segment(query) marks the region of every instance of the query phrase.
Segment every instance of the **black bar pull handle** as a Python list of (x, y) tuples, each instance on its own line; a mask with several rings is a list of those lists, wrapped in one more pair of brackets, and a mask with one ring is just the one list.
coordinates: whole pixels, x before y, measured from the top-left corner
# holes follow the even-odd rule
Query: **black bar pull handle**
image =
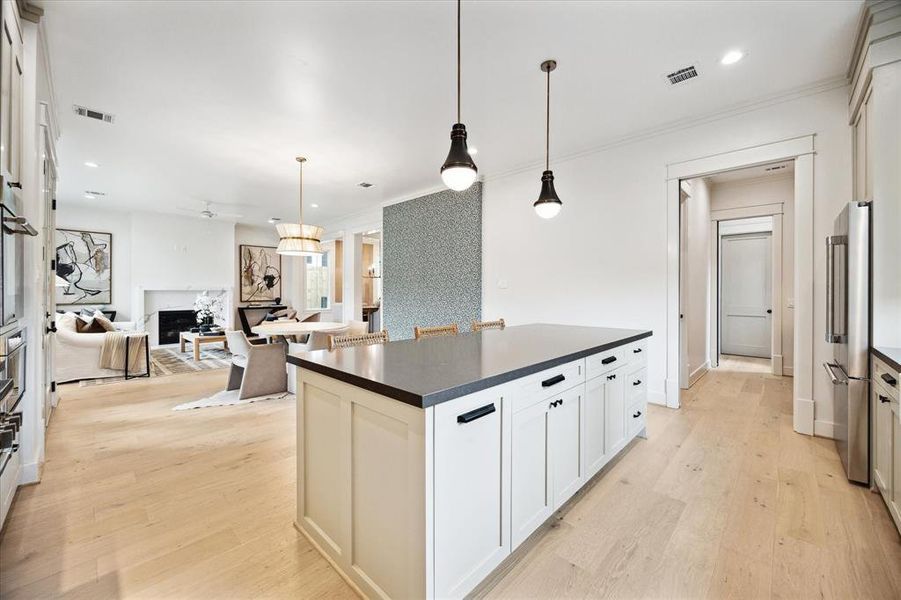
[(632, 385), (635, 386), (637, 386), (641, 384), (642, 382), (640, 379), (639, 380), (635, 380)]
[(605, 365), (610, 364), (616, 361), (618, 357), (614, 356), (612, 356), (602, 359), (601, 363)]
[(893, 387), (897, 386), (897, 380), (893, 377), (887, 373), (883, 373), (882, 375), (881, 373), (881, 378), (884, 382)]
[(633, 353), (640, 353), (642, 352), (642, 348), (635, 348), (634, 350), (633, 348)]
[(633, 414), (633, 418), (637, 418), (641, 416), (642, 412), (637, 410), (635, 414)]
[(496, 412), (496, 407), (494, 403), (492, 403), (462, 414), (457, 416), (457, 422), (463, 424), (468, 423), (493, 413)]
[(565, 380), (565, 376), (563, 374), (559, 374), (555, 376), (541, 382), (542, 387), (549, 387), (561, 382)]
[(883, 395), (878, 395), (878, 397), (881, 403), (889, 403), (890, 401), (891, 400), (887, 397)]

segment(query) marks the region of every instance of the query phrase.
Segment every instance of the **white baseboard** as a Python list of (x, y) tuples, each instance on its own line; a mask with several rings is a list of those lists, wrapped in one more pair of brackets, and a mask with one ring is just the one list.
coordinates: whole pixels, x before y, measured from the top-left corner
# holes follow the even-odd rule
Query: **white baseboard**
[(793, 367), (791, 366), (783, 366), (782, 371), (783, 375), (786, 376), (793, 377)]
[(796, 432), (808, 435), (814, 435), (814, 401), (810, 399), (796, 398), (794, 400), (793, 427)]
[(779, 375), (784, 373), (783, 360), (783, 355), (779, 354), (773, 354), (771, 358), (772, 362), (772, 370), (774, 375)]
[(665, 393), (660, 391), (648, 391), (648, 402), (654, 404), (663, 406), (667, 406), (666, 397)]
[(41, 463), (37, 462), (21, 465), (18, 478), (18, 486), (36, 483), (40, 482), (41, 468)]
[(833, 421), (815, 420), (814, 425), (814, 435), (818, 437), (834, 439), (834, 429), (835, 425)]
[(689, 387), (690, 387), (706, 374), (709, 368), (709, 361), (706, 361), (691, 373), (689, 377)]
[(680, 396), (679, 379), (665, 379), (665, 395), (666, 401), (665, 405), (671, 408), (679, 408), (680, 404), (679, 400)]

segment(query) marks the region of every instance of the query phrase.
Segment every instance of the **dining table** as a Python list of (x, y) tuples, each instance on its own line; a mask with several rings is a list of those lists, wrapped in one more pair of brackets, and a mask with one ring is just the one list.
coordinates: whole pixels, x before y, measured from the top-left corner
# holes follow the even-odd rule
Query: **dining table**
[(346, 329), (348, 324), (340, 322), (312, 321), (304, 321), (300, 322), (292, 321), (272, 321), (261, 323), (255, 326), (251, 327), (251, 331), (255, 334), (272, 338), (281, 338), (288, 339), (308, 335), (314, 332), (330, 333)]

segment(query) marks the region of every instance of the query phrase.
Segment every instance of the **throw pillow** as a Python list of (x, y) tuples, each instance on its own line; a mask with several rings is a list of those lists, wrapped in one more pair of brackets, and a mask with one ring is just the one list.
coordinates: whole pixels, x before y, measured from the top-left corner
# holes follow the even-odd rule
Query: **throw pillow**
[(79, 333), (104, 333), (107, 331), (93, 316), (89, 321), (85, 321), (82, 315), (79, 315), (79, 317), (76, 321), (76, 331)]
[(115, 331), (116, 329), (113, 323), (104, 315), (102, 313), (98, 314), (95, 314), (93, 321), (101, 327), (102, 327), (104, 331)]

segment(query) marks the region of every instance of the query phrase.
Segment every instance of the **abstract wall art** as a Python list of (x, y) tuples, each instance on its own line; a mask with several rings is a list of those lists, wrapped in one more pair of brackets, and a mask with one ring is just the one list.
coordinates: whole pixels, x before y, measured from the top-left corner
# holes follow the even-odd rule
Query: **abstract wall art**
[(261, 302), (272, 301), (282, 296), (281, 265), (281, 257), (276, 251), (276, 247), (271, 247), (248, 245), (240, 245), (239, 249), (240, 261), (239, 267), (240, 283), (240, 302)]
[(87, 304), (98, 305), (111, 303), (111, 283), (112, 233), (62, 229), (57, 229), (55, 241), (56, 251), (56, 273), (57, 277), (56, 298), (58, 305)]

